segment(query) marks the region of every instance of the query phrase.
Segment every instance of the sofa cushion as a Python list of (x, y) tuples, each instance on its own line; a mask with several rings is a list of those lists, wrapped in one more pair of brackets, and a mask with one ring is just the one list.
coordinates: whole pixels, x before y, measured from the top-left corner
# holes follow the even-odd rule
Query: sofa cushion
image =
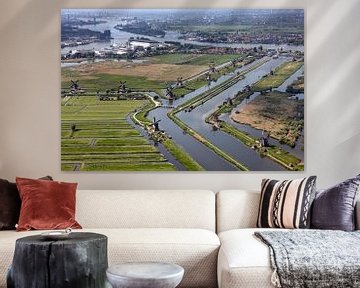
[(315, 191), (316, 175), (304, 178), (291, 180), (285, 180), (281, 181), (269, 179), (263, 179), (261, 186), (261, 196), (260, 200), (257, 227), (272, 228), (308, 228), (310, 225), (310, 207), (315, 195)]
[(39, 180), (17, 177), (16, 182), (22, 203), (21, 207), (19, 220), (17, 228), (18, 231), (36, 229), (34, 230), (47, 229), (55, 229), (78, 228), (82, 228), (75, 220), (75, 196), (77, 184), (44, 180)]
[(257, 228), (251, 229), (238, 229), (225, 231), (220, 233), (219, 236), (221, 243), (218, 260), (218, 280), (219, 288), (241, 288), (239, 287), (255, 288), (259, 287), (266, 288), (274, 287), (271, 283), (272, 270), (270, 264), (270, 257), (269, 248), (260, 240), (254, 236), (254, 231), (269, 230), (271, 229)]
[(258, 212), (260, 195), (259, 191), (254, 191), (242, 190), (222, 190), (216, 194), (217, 218), (217, 233), (229, 230), (243, 228), (255, 228), (256, 226), (257, 216)]
[(76, 218), (84, 228), (192, 228), (207, 229), (215, 232), (215, 196), (214, 192), (207, 190), (77, 190), (77, 197)]
[[(183, 267), (185, 270), (184, 278), (179, 287), (216, 287), (217, 280), (216, 275), (216, 268), (218, 251), (220, 244), (219, 239), (215, 233), (209, 230), (197, 229), (190, 229), (146, 228), (142, 229), (83, 229), (78, 231), (101, 233), (108, 237), (108, 253), (109, 265), (113, 265), (117, 263), (143, 261), (159, 261), (175, 263)], [(0, 265), (0, 287), (6, 287), (5, 283), (7, 270), (11, 263), (15, 246), (15, 242), (17, 238), (38, 234), (45, 231), (36, 231), (35, 230), (22, 232), (6, 231), (0, 231)]]

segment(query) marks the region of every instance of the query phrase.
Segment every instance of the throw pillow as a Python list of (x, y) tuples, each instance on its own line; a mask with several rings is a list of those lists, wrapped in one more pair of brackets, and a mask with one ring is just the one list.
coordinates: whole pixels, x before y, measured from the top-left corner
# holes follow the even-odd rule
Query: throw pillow
[(14, 229), (19, 217), (21, 202), (19, 194), (17, 189), (16, 184), (0, 178), (0, 230), (9, 230)]
[(43, 180), (38, 180), (16, 177), (16, 183), (19, 190), (20, 196), (22, 202), (17, 230), (18, 231), (36, 229), (34, 230), (49, 229), (82, 228), (75, 219), (75, 198), (77, 183), (68, 183)]
[(263, 179), (261, 187), (261, 195), (257, 223), (257, 227), (270, 228), (286, 228), (290, 229), (297, 228), (307, 228), (310, 226), (309, 219), (310, 207), (314, 198), (315, 190), (316, 176), (306, 177), (306, 178), (282, 181), (267, 179)]
[(355, 228), (355, 211), (356, 197), (359, 192), (360, 180), (360, 173), (357, 177), (346, 180), (327, 189), (317, 191), (312, 207), (311, 228), (318, 229), (353, 231)]
[[(19, 194), (16, 184), (8, 181), (4, 179), (0, 179), (0, 230), (15, 230), (15, 226), (18, 222), (21, 204), (21, 200)], [(50, 176), (47, 176), (39, 179), (53, 180)]]

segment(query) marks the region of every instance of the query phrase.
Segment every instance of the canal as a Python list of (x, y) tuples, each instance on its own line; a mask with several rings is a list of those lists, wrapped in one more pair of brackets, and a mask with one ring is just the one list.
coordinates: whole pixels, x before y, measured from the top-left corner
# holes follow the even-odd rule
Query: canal
[[(257, 129), (245, 124), (238, 123), (232, 120), (231, 117), (234, 113), (242, 108), (256, 98), (261, 93), (254, 93), (248, 98), (250, 99), (245, 99), (236, 107), (228, 114), (222, 114), (219, 119), (228, 123), (232, 125), (241, 131), (245, 132), (250, 135), (256, 138), (261, 138), (262, 130)], [(295, 147), (291, 147), (285, 144), (280, 143), (279, 141), (273, 138), (269, 137), (269, 144), (274, 145), (279, 147), (300, 159), (304, 162), (304, 156), (303, 145), (304, 147), (303, 138), (303, 132), (296, 142)], [(281, 92), (285, 92), (288, 85), (289, 85), (300, 76), (304, 73), (304, 68), (303, 66), (294, 73), (287, 79), (286, 79), (284, 83), (276, 89)], [(293, 96), (299, 99), (304, 99), (304, 93), (300, 93)]]
[[(202, 105), (197, 107), (190, 112), (181, 111), (176, 115), (185, 123), (212, 143), (241, 163), (245, 164), (250, 170), (261, 171), (279, 171), (286, 170), (284, 167), (268, 158), (262, 156), (233, 137), (219, 130), (214, 131), (211, 126), (205, 122), (205, 118), (210, 114), (229, 97), (233, 97), (238, 91), (243, 89), (246, 85), (250, 85), (260, 79), (266, 74), (289, 59), (286, 57), (281, 57), (277, 59), (271, 59), (259, 67), (246, 74), (245, 78), (217, 95)], [(179, 145), (186, 151), (201, 165), (207, 170), (212, 171), (223, 171), (236, 170), (233, 166), (191, 136), (187, 134), (168, 118), (167, 114), (171, 109), (160, 107), (153, 110), (149, 113), (149, 118), (161, 119), (160, 128), (173, 138), (174, 142)], [(175, 107), (213, 87), (221, 83), (234, 76), (234, 73), (222, 76), (216, 83), (211, 83), (210, 87), (206, 86), (200, 88), (173, 102), (173, 106)], [(238, 70), (241, 71), (249, 67), (243, 67)], [(298, 69), (297, 74), (302, 73)], [(298, 76), (293, 74), (293, 78)], [(257, 133), (260, 131), (254, 129)], [(251, 64), (256, 66), (256, 63)]]

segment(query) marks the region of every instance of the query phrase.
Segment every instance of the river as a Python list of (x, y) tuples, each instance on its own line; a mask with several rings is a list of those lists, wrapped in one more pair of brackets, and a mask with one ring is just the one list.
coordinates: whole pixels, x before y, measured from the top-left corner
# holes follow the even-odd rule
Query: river
[(99, 50), (110, 47), (110, 45), (124, 45), (128, 41), (130, 37), (145, 37), (159, 42), (172, 41), (176, 41), (182, 44), (191, 44), (203, 46), (224, 47), (241, 48), (250, 48), (262, 46), (266, 49), (276, 49), (281, 48), (286, 51), (291, 50), (304, 51), (304, 46), (279, 45), (271, 44), (259, 44), (223, 43), (213, 43), (194, 41), (178, 39), (181, 34), (175, 31), (167, 31), (163, 38), (154, 37), (130, 33), (123, 31), (118, 30), (114, 28), (116, 25), (122, 23), (118, 19), (112, 18), (106, 23), (103, 23), (95, 25), (86, 25), (79, 27), (87, 28), (94, 31), (99, 31), (110, 30), (113, 38), (110, 42), (99, 42), (83, 45), (72, 47), (66, 47), (61, 49), (61, 53), (63, 54), (75, 49), (92, 49)]

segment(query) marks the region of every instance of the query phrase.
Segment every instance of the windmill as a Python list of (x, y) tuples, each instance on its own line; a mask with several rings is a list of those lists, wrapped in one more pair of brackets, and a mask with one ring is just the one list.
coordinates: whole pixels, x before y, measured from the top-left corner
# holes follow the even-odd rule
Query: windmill
[(118, 87), (118, 91), (119, 95), (121, 93), (125, 93), (129, 90), (126, 88), (126, 81), (120, 81), (120, 85)]
[(207, 82), (208, 80), (208, 85), (210, 85), (212, 80), (213, 80), (210, 73), (208, 71), (205, 75), (206, 77)]
[(173, 88), (170, 86), (169, 85), (166, 89), (166, 93), (165, 94), (168, 98), (169, 100), (173, 100), (175, 97), (175, 95), (173, 91), (172, 92)]
[(183, 77), (178, 77), (177, 79), (177, 83), (175, 84), (179, 87), (182, 87), (183, 85)]
[(220, 128), (219, 120), (218, 115), (219, 114), (214, 113), (212, 116), (212, 130), (215, 131), (219, 130)]
[(228, 97), (226, 100), (227, 104), (231, 105), (232, 106), (233, 105), (233, 101), (231, 97)]
[(153, 121), (151, 125), (153, 126), (154, 132), (160, 131), (159, 127), (159, 123), (161, 120), (162, 119), (156, 120), (155, 116), (153, 119)]
[(77, 93), (80, 88), (79, 84), (78, 83), (79, 80), (71, 80), (70, 91), (72, 93)]
[(70, 91), (71, 94), (83, 93), (85, 92), (84, 89), (81, 88), (79, 84), (78, 85), (79, 80), (71, 80)]
[(71, 79), (71, 84), (70, 89), (73, 90), (78, 90), (79, 88), (79, 86), (78, 81), (80, 80), (74, 80), (76, 81), (72, 80)]
[(262, 130), (260, 141), (260, 146), (263, 147), (269, 147), (269, 141), (270, 133), (266, 132), (268, 131)]
[(210, 73), (214, 73), (217, 72), (216, 69), (214, 62), (213, 64), (212, 62), (209, 66), (209, 71)]

